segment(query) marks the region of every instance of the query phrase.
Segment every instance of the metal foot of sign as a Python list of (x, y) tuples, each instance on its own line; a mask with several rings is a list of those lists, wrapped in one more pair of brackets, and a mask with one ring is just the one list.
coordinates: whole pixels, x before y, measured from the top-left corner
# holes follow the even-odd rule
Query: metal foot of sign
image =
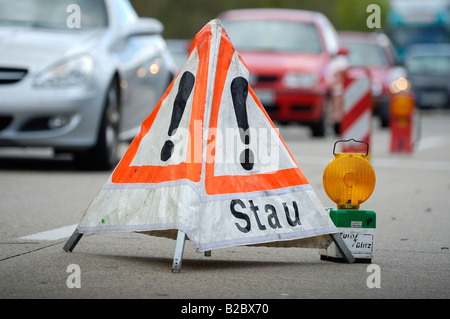
[(179, 273), (181, 270), (182, 259), (184, 250), (185, 243), (185, 239), (186, 237), (184, 232), (180, 230), (178, 230), (176, 245), (173, 261), (172, 268), (172, 273), (177, 272)]
[(66, 243), (63, 248), (66, 252), (72, 252), (72, 251), (75, 247), (83, 235), (79, 233), (75, 230), (69, 239)]
[[(172, 272), (180, 272), (181, 270), (182, 259), (184, 250), (185, 242), (186, 237), (184, 231), (178, 230), (176, 245), (173, 262), (172, 267)], [(67, 252), (72, 252), (83, 235), (83, 234), (79, 233), (75, 230), (62, 249)], [(209, 251), (205, 252), (205, 256), (211, 256), (211, 252)]]
[[(172, 273), (176, 272), (180, 273), (181, 269), (183, 255), (186, 237), (184, 231), (178, 230), (176, 245), (173, 261), (172, 268)], [(339, 234), (330, 234), (336, 246), (340, 251), (344, 258), (347, 263), (354, 263), (355, 259), (343, 240)], [(79, 233), (75, 230), (69, 239), (63, 247), (64, 251), (68, 252), (72, 252), (75, 247), (83, 235)], [(206, 251), (204, 256), (211, 256), (211, 251)]]
[(331, 234), (333, 240), (336, 246), (339, 250), (343, 256), (344, 260), (348, 263), (354, 263), (355, 261), (355, 259), (351, 252), (347, 246), (339, 233), (334, 233), (336, 234)]

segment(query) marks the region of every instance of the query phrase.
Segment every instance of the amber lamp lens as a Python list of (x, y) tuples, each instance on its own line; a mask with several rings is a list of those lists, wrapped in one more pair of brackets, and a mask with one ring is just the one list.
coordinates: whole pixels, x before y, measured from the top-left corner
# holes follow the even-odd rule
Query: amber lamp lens
[(371, 195), (374, 189), (376, 180), (374, 171), (365, 155), (359, 154), (336, 154), (334, 160), (328, 164), (324, 171), (323, 180), (324, 189), (331, 200), (335, 202), (340, 209), (358, 209), (361, 203), (365, 202)]
[(392, 114), (398, 117), (409, 117), (412, 112), (414, 108), (414, 100), (410, 97), (406, 95), (400, 95), (393, 97), (391, 103), (391, 108)]

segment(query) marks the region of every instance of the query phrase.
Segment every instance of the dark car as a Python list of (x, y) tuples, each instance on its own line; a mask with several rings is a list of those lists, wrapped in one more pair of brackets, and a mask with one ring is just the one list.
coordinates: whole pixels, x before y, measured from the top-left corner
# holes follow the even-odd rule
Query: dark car
[(337, 121), (340, 117), (340, 112), (342, 105), (343, 72), (347, 66), (346, 62), (345, 51), (341, 48), (338, 35), (331, 23), (323, 14), (317, 12), (288, 9), (243, 9), (227, 11), (219, 15), (234, 46), (243, 58), (250, 71), (250, 84), (272, 119), (281, 122), (295, 122), (310, 125), (313, 136), (324, 136), (328, 120)]
[(450, 44), (419, 44), (411, 46), (407, 49), (405, 57), (405, 65), (407, 69), (411, 83), (412, 88), (416, 96), (416, 106), (423, 108), (429, 108), (450, 107)]

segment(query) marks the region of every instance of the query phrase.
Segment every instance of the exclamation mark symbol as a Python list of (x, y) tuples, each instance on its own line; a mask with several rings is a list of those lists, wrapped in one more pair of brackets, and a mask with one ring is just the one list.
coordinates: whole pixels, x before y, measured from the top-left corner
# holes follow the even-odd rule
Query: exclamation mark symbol
[[(182, 76), (179, 83), (179, 88), (176, 96), (174, 102), (171, 120), (168, 131), (168, 135), (169, 137), (174, 135), (179, 125), (186, 106), (187, 101), (191, 93), (194, 86), (195, 80), (194, 75), (190, 72), (186, 71)], [(161, 152), (161, 161), (167, 161), (172, 156), (174, 149), (174, 144), (172, 140), (167, 140), (163, 146)]]
[(248, 145), (250, 144), (250, 135), (248, 121), (247, 111), (246, 106), (246, 102), (248, 94), (248, 81), (242, 77), (238, 77), (232, 80), (231, 87), (231, 93), (236, 117), (238, 126), (240, 130), (240, 134), (241, 140), (246, 146), (244, 150), (240, 155), (240, 162), (242, 167), (246, 170), (251, 170), (254, 165), (254, 156), (253, 152), (249, 149)]

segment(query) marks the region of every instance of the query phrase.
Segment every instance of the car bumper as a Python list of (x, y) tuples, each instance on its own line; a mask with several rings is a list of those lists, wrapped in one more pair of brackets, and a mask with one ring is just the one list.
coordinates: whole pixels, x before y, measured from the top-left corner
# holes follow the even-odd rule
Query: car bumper
[(391, 97), (390, 95), (381, 95), (377, 96), (372, 96), (372, 103), (374, 114), (380, 115), (381, 114), (385, 114), (383, 113), (389, 112), (389, 108)]
[(284, 90), (272, 91), (265, 89), (255, 89), (255, 93), (271, 118), (278, 121), (291, 121), (303, 123), (311, 123), (319, 121), (322, 118), (323, 108), (326, 98), (326, 94), (325, 90)]
[(421, 108), (437, 108), (446, 107), (450, 106), (450, 91), (442, 89), (435, 89), (419, 88), (414, 91), (416, 98), (416, 105)]
[(104, 103), (104, 94), (99, 94), (102, 90), (98, 89), (95, 85), (85, 88), (61, 90), (32, 89), (23, 85), (0, 85), (0, 146), (53, 147), (62, 150), (75, 151), (89, 148), (96, 143), (99, 122)]

